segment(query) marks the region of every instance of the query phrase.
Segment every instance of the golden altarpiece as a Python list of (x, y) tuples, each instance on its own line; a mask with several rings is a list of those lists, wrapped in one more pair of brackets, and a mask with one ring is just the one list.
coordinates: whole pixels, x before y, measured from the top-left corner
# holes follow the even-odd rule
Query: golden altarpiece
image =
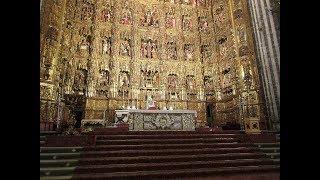
[(41, 74), (40, 82), (41, 90), (41, 121), (50, 121), (63, 120), (76, 111), (82, 111), (81, 119), (100, 119), (105, 116), (112, 122), (114, 115), (114, 110), (129, 106), (133, 106), (144, 110), (146, 98), (151, 97), (156, 101), (158, 108), (169, 107), (176, 109), (189, 109), (196, 110), (198, 114), (197, 121), (204, 126), (207, 122), (208, 114), (207, 106), (211, 103), (214, 125), (222, 125), (228, 122), (236, 122), (240, 124), (246, 119), (256, 119), (263, 130), (265, 121), (258, 75), (255, 59), (254, 47), (247, 2), (243, 0), (58, 0), (47, 0), (42, 3), (41, 12), (41, 58), (40, 62)]

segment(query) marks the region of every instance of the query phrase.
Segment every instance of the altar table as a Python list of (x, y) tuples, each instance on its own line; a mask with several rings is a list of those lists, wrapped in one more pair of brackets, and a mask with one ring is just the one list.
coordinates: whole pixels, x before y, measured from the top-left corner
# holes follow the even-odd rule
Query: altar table
[(162, 130), (190, 131), (195, 131), (197, 112), (194, 110), (147, 110), (129, 109), (127, 110), (116, 110), (115, 123), (128, 123), (129, 127), (129, 130), (134, 131)]

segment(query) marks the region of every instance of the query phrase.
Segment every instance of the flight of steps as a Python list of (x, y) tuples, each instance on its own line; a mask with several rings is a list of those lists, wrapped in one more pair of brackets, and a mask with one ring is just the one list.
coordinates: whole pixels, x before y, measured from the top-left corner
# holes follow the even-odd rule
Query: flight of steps
[(136, 179), (175, 178), (223, 175), (238, 173), (267, 172), (279, 172), (279, 163), (271, 160), (253, 144), (247, 143), (238, 143), (238, 134), (215, 134), (187, 132), (129, 132), (128, 134), (98, 135), (95, 147), (87, 147), (83, 148), (79, 162), (72, 179)]
[(78, 162), (78, 160), (80, 156), (81, 147), (40, 147), (40, 179), (43, 180), (57, 180), (64, 179), (62, 180), (71, 179), (72, 175), (75, 168)]
[(280, 142), (275, 142), (277, 143), (255, 143), (256, 146), (271, 159), (276, 162), (279, 163), (280, 163)]

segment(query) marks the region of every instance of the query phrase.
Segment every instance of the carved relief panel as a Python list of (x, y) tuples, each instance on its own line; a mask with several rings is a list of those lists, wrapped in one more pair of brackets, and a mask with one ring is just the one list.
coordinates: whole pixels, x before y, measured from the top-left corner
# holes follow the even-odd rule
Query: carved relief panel
[(128, 1), (124, 1), (124, 5), (121, 12), (120, 23), (126, 25), (132, 25), (133, 19), (132, 10), (129, 6), (129, 2)]
[(143, 14), (141, 19), (140, 20), (140, 25), (144, 27), (159, 27), (159, 19), (157, 9), (156, 7), (151, 7), (149, 8), (145, 7), (142, 12)]
[(195, 53), (194, 50), (195, 52), (194, 48), (194, 44), (184, 44), (184, 49), (183, 47), (184, 53), (184, 57), (186, 61), (191, 61), (195, 60), (194, 53)]
[(173, 7), (170, 7), (168, 11), (168, 12), (165, 13), (165, 27), (168, 28), (174, 28), (176, 27), (176, 23), (175, 10)]
[(127, 56), (131, 57), (132, 52), (132, 48), (131, 48), (132, 46), (131, 37), (129, 33), (127, 32), (122, 32), (120, 35), (120, 40), (119, 55), (123, 56)]
[(141, 39), (141, 49), (140, 47), (141, 53), (141, 57), (144, 58), (150, 58), (148, 59), (154, 58), (158, 58), (158, 42), (157, 40), (147, 39)]

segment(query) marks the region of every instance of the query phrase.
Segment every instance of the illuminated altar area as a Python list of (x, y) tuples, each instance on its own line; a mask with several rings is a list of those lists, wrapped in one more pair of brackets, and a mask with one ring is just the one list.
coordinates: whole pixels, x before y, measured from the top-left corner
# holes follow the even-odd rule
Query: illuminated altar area
[(233, 0), (218, 0), (214, 1), (200, 0), (97, 0), (83, 0), (76, 3), (72, 1), (55, 1), (49, 2), (48, 7), (52, 7), (41, 21), (42, 26), (41, 33), (41, 119), (53, 121), (57, 110), (57, 104), (62, 98), (69, 112), (77, 115), (78, 121), (85, 120), (85, 122), (104, 120), (106, 125), (113, 125), (117, 110), (135, 106), (138, 109), (146, 109), (147, 99), (151, 96), (156, 102), (158, 108), (171, 107), (175, 110), (193, 110), (197, 112), (196, 123), (205, 126), (211, 121), (215, 125), (223, 126), (228, 123), (242, 124), (244, 128), (244, 122), (254, 118), (262, 130), (266, 126), (260, 85), (251, 31), (248, 12), (245, 1)]
[(130, 109), (128, 110), (116, 110), (116, 124), (121, 123), (127, 123), (129, 126), (129, 130), (135, 131), (154, 130), (171, 130), (190, 131), (194, 131), (196, 124), (196, 119), (195, 119), (197, 115), (196, 111), (188, 110), (144, 110)]

